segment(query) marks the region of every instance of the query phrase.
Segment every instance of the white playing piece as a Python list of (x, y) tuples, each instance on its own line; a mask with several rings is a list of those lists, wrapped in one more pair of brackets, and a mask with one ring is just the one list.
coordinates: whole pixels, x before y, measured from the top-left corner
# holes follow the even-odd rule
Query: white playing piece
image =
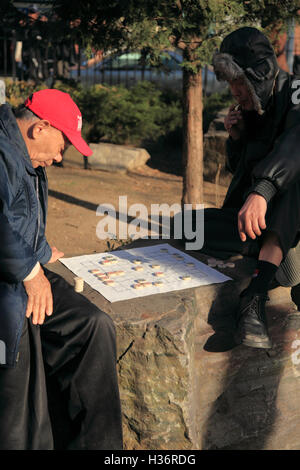
[[(102, 253), (65, 258), (59, 260), (77, 276), (83, 278), (85, 282), (111, 302), (126, 300), (144, 296), (196, 287), (231, 280), (231, 278), (165, 243), (146, 247), (123, 250), (117, 250), (110, 253)], [(95, 269), (104, 274), (122, 270), (123, 275), (108, 276), (114, 281), (113, 285), (105, 285), (98, 274), (91, 273)], [(152, 285), (147, 287), (139, 289), (133, 288), (140, 278)], [(117, 261), (112, 265), (100, 264), (107, 257)], [(138, 266), (144, 267), (142, 275), (136, 271), (137, 266), (137, 260), (141, 262)], [(157, 271), (164, 273), (162, 277), (157, 277)], [(159, 269), (152, 267), (154, 265), (159, 265)], [(159, 281), (159, 285), (155, 285)]]

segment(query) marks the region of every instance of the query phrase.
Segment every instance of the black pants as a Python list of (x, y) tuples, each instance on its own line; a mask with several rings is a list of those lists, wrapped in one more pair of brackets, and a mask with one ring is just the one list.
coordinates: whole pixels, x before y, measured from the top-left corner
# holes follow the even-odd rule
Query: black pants
[[(115, 331), (112, 319), (77, 292), (59, 276), (45, 269), (45, 274), (51, 283), (54, 303), (54, 312), (51, 317), (46, 317), (44, 324), (39, 326), (33, 325), (30, 318), (25, 320), (20, 346), (18, 363), (14, 369), (0, 369), (0, 449), (16, 450), (65, 448), (72, 449), (122, 449), (121, 413), (116, 368)], [(55, 431), (59, 424), (67, 427)], [(54, 445), (58, 435), (62, 440)], [(48, 400), (49, 386), (55, 396), (50, 393)], [(65, 417), (64, 425), (58, 421)]]
[(268, 232), (276, 232), (283, 252), (283, 259), (285, 258), (290, 248), (295, 246), (299, 240), (300, 220), (300, 183), (296, 183), (283, 193), (275, 197), (268, 205), (266, 216), (266, 224), (267, 228), (262, 232), (262, 235), (253, 240), (247, 236), (246, 242), (241, 241), (238, 230), (238, 208), (229, 208), (225, 207), (220, 209), (214, 208), (204, 209), (204, 244), (202, 250), (204, 253), (224, 259), (234, 254), (238, 253), (257, 258), (263, 241), (264, 233)]

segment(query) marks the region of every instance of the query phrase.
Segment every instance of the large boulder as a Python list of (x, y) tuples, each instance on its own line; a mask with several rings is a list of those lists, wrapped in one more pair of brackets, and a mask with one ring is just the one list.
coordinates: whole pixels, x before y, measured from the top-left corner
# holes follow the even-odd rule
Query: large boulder
[(89, 145), (93, 151), (93, 155), (88, 158), (88, 163), (91, 169), (95, 169), (119, 172), (125, 172), (143, 166), (150, 158), (149, 153), (144, 149), (106, 143), (93, 143)]
[[(290, 298), (290, 288), (278, 287), (270, 291), (270, 300), (267, 304), (267, 314), (274, 347), (268, 351), (238, 346), (232, 349), (233, 313), (237, 306), (240, 292), (248, 284), (255, 265), (254, 259), (238, 257), (231, 266), (218, 268), (233, 279), (227, 282), (113, 303), (109, 302), (86, 284), (82, 294), (113, 318), (117, 333), (118, 369), (124, 428), (124, 445), (126, 449), (252, 449), (300, 449), (300, 316)], [(74, 276), (59, 262), (48, 267), (62, 275), (71, 283)], [(206, 255), (192, 253), (200, 260), (207, 264)], [(134, 246), (146, 245), (145, 240), (135, 241)]]

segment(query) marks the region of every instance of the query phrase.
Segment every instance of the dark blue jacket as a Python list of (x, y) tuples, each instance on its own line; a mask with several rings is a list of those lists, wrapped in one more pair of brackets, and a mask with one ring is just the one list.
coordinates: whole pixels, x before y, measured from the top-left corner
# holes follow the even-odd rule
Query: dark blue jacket
[(0, 107), (0, 342), (1, 346), (0, 357), (0, 365), (8, 367), (16, 364), (19, 342), (25, 317), (27, 301), (27, 295), (22, 281), (32, 270), (38, 261), (42, 264), (47, 263), (51, 256), (51, 250), (45, 238), (45, 230), (47, 207), (47, 178), (44, 168), (40, 167), (34, 169), (15, 118), (10, 106), (5, 104)]

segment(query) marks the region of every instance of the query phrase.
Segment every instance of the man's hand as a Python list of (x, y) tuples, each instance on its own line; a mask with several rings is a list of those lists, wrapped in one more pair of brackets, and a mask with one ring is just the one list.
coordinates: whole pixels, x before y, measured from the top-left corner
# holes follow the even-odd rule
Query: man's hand
[(44, 321), (46, 315), (51, 315), (53, 312), (53, 300), (50, 282), (47, 279), (42, 268), (41, 267), (38, 273), (33, 279), (27, 281), (23, 281), (24, 286), (28, 296), (26, 315), (28, 319), (32, 313), (32, 320), (33, 324), (42, 324)]
[(60, 258), (64, 256), (64, 253), (60, 251), (55, 247), (51, 247), (52, 251), (52, 255), (48, 263), (53, 263), (57, 261)]
[(267, 204), (266, 199), (262, 196), (255, 193), (251, 193), (248, 197), (238, 214), (238, 229), (240, 237), (243, 242), (246, 241), (246, 235), (253, 239), (261, 235), (261, 230), (266, 228), (265, 216), (267, 209)]
[(232, 104), (230, 108), (228, 113), (224, 121), (224, 126), (227, 131), (232, 138), (234, 140), (238, 140), (241, 136), (242, 133), (244, 129), (244, 123), (241, 111), (239, 109), (235, 110), (236, 106), (236, 105)]

